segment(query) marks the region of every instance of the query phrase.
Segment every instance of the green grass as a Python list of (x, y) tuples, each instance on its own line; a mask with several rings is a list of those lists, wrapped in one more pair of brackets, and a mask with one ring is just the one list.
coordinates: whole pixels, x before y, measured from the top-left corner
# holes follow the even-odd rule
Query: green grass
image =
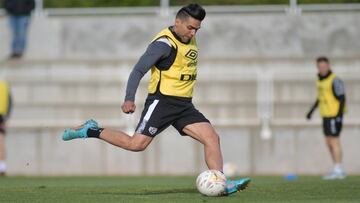
[(242, 192), (226, 197), (206, 197), (199, 194), (194, 186), (195, 177), (8, 177), (0, 178), (0, 202), (103, 202), (198, 202), (360, 202), (360, 176), (353, 176), (341, 181), (324, 181), (319, 177), (300, 177), (294, 181), (287, 181), (280, 177), (254, 177), (252, 183), (249, 188)]

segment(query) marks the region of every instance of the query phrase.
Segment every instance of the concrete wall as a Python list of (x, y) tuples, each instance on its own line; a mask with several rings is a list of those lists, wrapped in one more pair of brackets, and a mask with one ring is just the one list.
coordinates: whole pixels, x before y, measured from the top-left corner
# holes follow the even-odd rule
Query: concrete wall
[[(112, 175), (123, 174), (193, 174), (206, 168), (203, 158), (202, 146), (190, 139), (179, 136), (172, 128), (159, 135), (144, 153), (126, 152), (98, 140), (78, 140), (67, 142), (61, 141), (61, 133), (67, 127), (76, 125), (89, 118), (96, 118), (102, 126), (120, 129), (131, 133), (138, 120), (146, 94), (146, 77), (141, 84), (137, 96), (138, 111), (132, 117), (121, 114), (120, 105), (124, 97), (125, 81), (131, 69), (131, 63), (121, 63), (103, 62), (96, 65), (88, 62), (56, 61), (49, 62), (35, 61), (2, 63), (6, 77), (11, 84), (15, 103), (7, 139), (9, 170), (9, 174), (45, 175), (102, 174)], [(195, 92), (194, 103), (213, 123), (221, 136), (224, 160), (238, 165), (238, 174), (284, 174), (288, 173), (319, 174), (327, 172), (332, 165), (324, 143), (320, 125), (320, 119), (316, 111), (313, 122), (306, 122), (304, 117), (306, 112), (315, 98), (314, 71), (311, 63), (305, 61), (301, 63), (267, 62), (268, 66), (274, 68), (265, 68), (260, 65), (253, 65), (251, 70), (248, 63), (229, 64), (225, 63), (204, 63), (201, 67)], [(342, 140), (344, 148), (344, 166), (349, 174), (358, 174), (360, 170), (359, 162), (357, 162), (359, 131), (360, 96), (357, 91), (360, 85), (359, 62), (334, 62), (334, 69), (346, 83), (350, 111), (346, 117)], [(261, 114), (258, 110), (258, 73), (273, 75), (274, 97), (274, 111), (271, 117), (271, 126), (273, 137), (269, 140), (261, 140)]]
[[(319, 53), (331, 56), (333, 68), (345, 82), (350, 112), (346, 116), (342, 140), (344, 148), (344, 167), (349, 174), (360, 174), (360, 164), (357, 157), (359, 152), (360, 110), (360, 45), (357, 39), (360, 33), (360, 13), (308, 13), (301, 16), (288, 16), (284, 14), (210, 15), (205, 21), (199, 34), (200, 56), (198, 84), (195, 90), (194, 104), (213, 122), (221, 137), (224, 161), (234, 163), (238, 166), (238, 174), (284, 174), (288, 173), (321, 174), (330, 171), (331, 161), (324, 143), (318, 115), (310, 122), (305, 121), (304, 115), (316, 97), (314, 59)], [(29, 48), (25, 59), (21, 61), (0, 61), (1, 75), (11, 83), (15, 104), (6, 142), (10, 175), (85, 175), (194, 174), (206, 168), (203, 158), (202, 146), (189, 138), (180, 137), (172, 127), (160, 135), (144, 153), (127, 152), (97, 140), (78, 140), (67, 142), (61, 141), (61, 133), (67, 127), (79, 124), (85, 119), (94, 118), (104, 126), (132, 132), (141, 112), (143, 102), (146, 96), (146, 76), (141, 84), (137, 94), (138, 111), (131, 117), (121, 114), (120, 105), (123, 100), (126, 81), (131, 69), (151, 38), (161, 28), (171, 23), (172, 19), (150, 16), (115, 16), (111, 17), (66, 17), (34, 18), (29, 35)], [(263, 86), (259, 79), (263, 75), (271, 77), (273, 111), (269, 117), (273, 136), (270, 140), (263, 140), (260, 135), (263, 114), (259, 110), (258, 100), (264, 96), (258, 92)], [(0, 57), (7, 57), (9, 36), (4, 18), (0, 18)]]
[[(360, 32), (360, 12), (323, 12), (321, 13), (305, 13), (300, 16), (290, 16), (285, 13), (273, 14), (224, 14), (220, 15), (214, 14), (207, 16), (198, 35), (201, 58), (234, 58), (253, 57), (257, 58), (266, 57), (312, 57), (322, 54), (341, 57), (358, 57), (360, 53), (360, 43), (358, 39)], [(173, 22), (173, 17), (164, 18), (152, 15), (136, 16), (127, 16), (93, 17), (52, 17), (48, 18), (38, 17), (33, 18), (29, 36), (30, 41), (27, 57), (32, 59), (37, 58), (102, 58), (121, 59), (136, 58), (141, 54), (148, 43), (157, 32)], [(0, 20), (1, 39), (0, 44), (0, 57), (4, 57), (8, 52), (9, 34), (6, 20), (3, 16)]]
[[(38, 130), (11, 130), (7, 138), (9, 175), (134, 175), (145, 174), (149, 175), (170, 174), (195, 174), (206, 168), (203, 158), (202, 147), (192, 139), (179, 136), (171, 127), (157, 137), (144, 153), (127, 152), (100, 141), (90, 139), (73, 141), (65, 143), (59, 139), (63, 129), (44, 129)], [(298, 128), (284, 127), (274, 129), (274, 138), (267, 141), (262, 140), (258, 135), (258, 131), (246, 128), (218, 128), (221, 137), (224, 160), (227, 163), (233, 163), (237, 165), (237, 175), (252, 174), (276, 174), (283, 175), (288, 173), (307, 174), (322, 174), (327, 172), (332, 168), (330, 156), (329, 157), (319, 126)], [(345, 127), (343, 132), (342, 143), (344, 147), (344, 168), (348, 174), (359, 174), (360, 166), (357, 160), (360, 127)]]

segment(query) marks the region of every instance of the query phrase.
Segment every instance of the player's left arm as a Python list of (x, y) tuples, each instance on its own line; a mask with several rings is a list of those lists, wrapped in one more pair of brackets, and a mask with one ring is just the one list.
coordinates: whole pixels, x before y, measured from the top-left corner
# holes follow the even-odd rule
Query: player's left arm
[(340, 117), (339, 118), (343, 116), (345, 105), (346, 100), (345, 93), (345, 88), (343, 82), (343, 81), (338, 78), (336, 78), (333, 80), (332, 89), (333, 87), (334, 96), (337, 98), (340, 103), (340, 105), (338, 113), (336, 117)]

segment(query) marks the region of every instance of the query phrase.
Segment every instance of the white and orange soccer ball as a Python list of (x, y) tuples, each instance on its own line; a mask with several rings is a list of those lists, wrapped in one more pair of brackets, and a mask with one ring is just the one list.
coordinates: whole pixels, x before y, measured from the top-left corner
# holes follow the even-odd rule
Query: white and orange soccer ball
[(196, 184), (197, 188), (200, 193), (206, 196), (221, 196), (225, 194), (226, 184), (226, 179), (225, 175), (221, 172), (217, 170), (207, 170), (203, 172), (197, 177)]

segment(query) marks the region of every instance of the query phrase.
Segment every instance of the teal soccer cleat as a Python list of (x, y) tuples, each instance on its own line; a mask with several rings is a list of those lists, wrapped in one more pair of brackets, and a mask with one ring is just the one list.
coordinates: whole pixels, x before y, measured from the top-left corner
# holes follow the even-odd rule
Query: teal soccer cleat
[(87, 138), (87, 132), (89, 128), (92, 128), (97, 129), (98, 127), (98, 125), (96, 121), (92, 119), (88, 120), (83, 124), (79, 127), (75, 129), (70, 128), (66, 129), (64, 133), (63, 134), (62, 138), (65, 142), (66, 141), (78, 138)]
[(247, 188), (251, 180), (250, 178), (241, 178), (243, 179), (235, 180), (227, 180), (226, 187), (226, 195), (229, 195), (239, 191), (241, 191)]

